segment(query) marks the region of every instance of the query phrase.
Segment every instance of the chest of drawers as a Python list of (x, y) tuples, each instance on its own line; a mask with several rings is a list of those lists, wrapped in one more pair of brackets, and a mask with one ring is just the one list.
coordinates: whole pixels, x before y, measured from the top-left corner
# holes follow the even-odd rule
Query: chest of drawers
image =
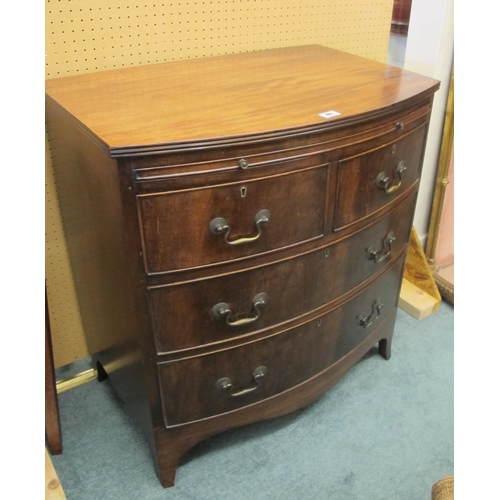
[(312, 403), (339, 380), (375, 344), (388, 360), (407, 244), (411, 228), (436, 81), (392, 67), (319, 46), (306, 46), (131, 68), (50, 80), (46, 86), (47, 125), (62, 214), (88, 346), (95, 363), (138, 418), (149, 441), (162, 485), (171, 487), (182, 455), (201, 440), (228, 429), (283, 415)]

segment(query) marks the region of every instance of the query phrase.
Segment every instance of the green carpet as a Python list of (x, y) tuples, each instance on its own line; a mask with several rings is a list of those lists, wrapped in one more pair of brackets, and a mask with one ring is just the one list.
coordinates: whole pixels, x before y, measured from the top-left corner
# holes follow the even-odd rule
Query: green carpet
[[(61, 394), (59, 398), (63, 436), (63, 455), (51, 457), (68, 500), (147, 500), (151, 499), (194, 500), (271, 500), (277, 499), (346, 500), (415, 500), (430, 499), (432, 485), (441, 478), (454, 473), (453, 368), (454, 336), (454, 309), (444, 302), (437, 312), (419, 322), (399, 309), (390, 360), (386, 361), (373, 350), (334, 387), (310, 407), (279, 419), (258, 423), (221, 434), (201, 443), (188, 454), (177, 471), (176, 486), (164, 490), (157, 479), (145, 441), (107, 383), (94, 381)], [(58, 371), (58, 378), (66, 375), (63, 369)]]

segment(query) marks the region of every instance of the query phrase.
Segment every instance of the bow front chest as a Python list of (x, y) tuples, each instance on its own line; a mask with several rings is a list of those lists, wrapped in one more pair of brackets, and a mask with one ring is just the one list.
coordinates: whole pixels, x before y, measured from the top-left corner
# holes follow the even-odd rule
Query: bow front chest
[(314, 402), (376, 344), (382, 357), (389, 358), (406, 250), (413, 219), (433, 97), (439, 82), (410, 72), (320, 46), (305, 46), (167, 63), (53, 79), (46, 82), (47, 125), (62, 214), (87, 342), (101, 377), (107, 377), (138, 418), (150, 442), (161, 484), (173, 486), (176, 467), (185, 452), (203, 439), (227, 429), (283, 415)]

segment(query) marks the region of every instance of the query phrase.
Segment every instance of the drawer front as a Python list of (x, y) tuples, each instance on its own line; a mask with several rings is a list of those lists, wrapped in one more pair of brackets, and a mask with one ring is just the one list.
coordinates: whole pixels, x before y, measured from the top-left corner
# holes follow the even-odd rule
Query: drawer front
[(410, 188), (419, 179), (423, 158), (427, 130), (427, 126), (423, 126), (404, 138), (392, 144), (339, 162), (338, 176), (337, 201), (334, 219), (334, 229), (338, 230), (370, 215), (394, 200)]
[(397, 299), (404, 261), (402, 257), (383, 276), (357, 296), (331, 312), (310, 322), (263, 340), (253, 342), (234, 348), (196, 357), (157, 364), (164, 415), (167, 427), (198, 420), (241, 408), (283, 392), (307, 380), (333, 364), (351, 351), (378, 327), (397, 305)]
[(202, 188), (138, 195), (138, 205), (145, 267), (148, 274), (152, 274), (194, 268), (259, 254), (310, 240), (322, 236), (324, 232), (328, 170), (329, 164), (323, 164), (281, 175)]
[[(408, 240), (416, 197), (416, 192), (395, 209), (374, 224), (348, 238), (324, 248), (287, 260), (226, 276), (174, 285), (149, 288), (149, 298), (158, 352), (170, 352), (207, 344), (231, 340), (235, 337), (252, 333), (298, 317), (335, 299), (361, 283), (388, 263), (403, 250)], [(219, 314), (220, 307), (224, 309), (225, 314)]]

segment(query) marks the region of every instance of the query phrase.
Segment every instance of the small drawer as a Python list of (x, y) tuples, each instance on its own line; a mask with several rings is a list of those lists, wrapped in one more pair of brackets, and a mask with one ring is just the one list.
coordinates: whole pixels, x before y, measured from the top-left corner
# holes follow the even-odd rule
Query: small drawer
[(398, 141), (383, 147), (343, 160), (339, 162), (336, 206), (334, 218), (334, 230), (339, 230), (371, 215), (403, 194), (419, 179), (422, 165), (427, 129), (426, 124)]
[(317, 164), (311, 159), (307, 168), (292, 171), (285, 174), (200, 188), (137, 195), (145, 270), (147, 274), (157, 274), (196, 268), (264, 253), (284, 247), (298, 244), (323, 236), (325, 229), (326, 196), (329, 164)]
[(178, 284), (154, 286), (147, 290), (158, 353), (166, 353), (219, 342), (231, 341), (236, 337), (254, 333), (294, 319), (336, 299), (360, 284), (395, 258), (402, 252), (408, 242), (416, 196), (415, 192), (388, 214), (362, 231), (327, 247), (289, 259), (228, 275)]
[(374, 283), (348, 302), (334, 310), (309, 322), (271, 337), (229, 349), (185, 359), (157, 364), (165, 423), (169, 427), (210, 417), (241, 408), (281, 393), (309, 379), (332, 365), (350, 352), (380, 326), (397, 305), (397, 298), (404, 260), (402, 258)]

